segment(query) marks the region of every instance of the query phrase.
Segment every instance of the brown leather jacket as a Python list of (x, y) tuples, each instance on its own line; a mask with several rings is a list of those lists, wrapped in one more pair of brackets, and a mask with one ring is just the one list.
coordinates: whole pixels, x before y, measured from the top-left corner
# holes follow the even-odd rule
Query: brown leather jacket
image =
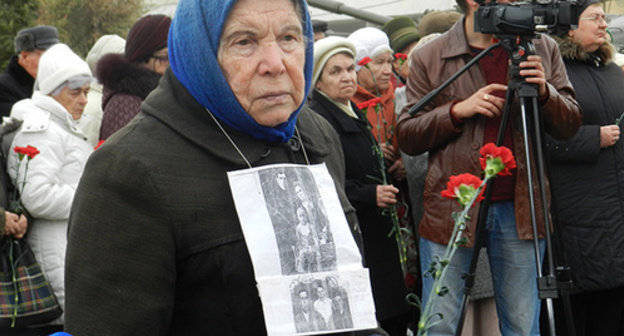
[[(462, 18), (446, 33), (416, 51), (411, 62), (407, 86), (408, 103), (400, 117), (397, 127), (399, 146), (406, 154), (415, 155), (429, 151), (429, 166), (424, 189), (424, 213), (419, 230), (422, 237), (441, 244), (447, 244), (454, 225), (451, 213), (460, 209), (456, 202), (440, 197), (440, 192), (445, 189), (450, 176), (468, 172), (478, 176), (482, 176), (478, 158), (483, 142), (486, 117), (478, 115), (464, 121), (460, 128), (455, 127), (451, 119), (450, 110), (452, 102), (464, 100), (487, 84), (480, 67), (474, 66), (452, 83), (427, 106), (412, 118), (406, 112), (425, 95), (439, 86), (469, 61), (472, 56), (467, 42)], [(539, 39), (533, 40), (537, 55), (541, 56), (547, 81), (548, 100), (541, 105), (545, 131), (556, 138), (565, 139), (573, 136), (581, 124), (581, 114), (556, 43), (549, 37), (544, 35)], [(514, 198), (516, 222), (519, 238), (524, 240), (533, 239), (531, 223), (526, 164), (522, 132), (519, 126), (519, 105), (514, 101), (511, 120), (513, 128), (514, 150), (517, 163), (517, 172)], [(543, 237), (544, 232), (542, 211), (536, 174), (533, 179), (539, 235)], [(479, 207), (475, 206), (469, 213), (471, 219), (465, 233), (471, 247)], [(547, 183), (547, 198), (551, 199)]]

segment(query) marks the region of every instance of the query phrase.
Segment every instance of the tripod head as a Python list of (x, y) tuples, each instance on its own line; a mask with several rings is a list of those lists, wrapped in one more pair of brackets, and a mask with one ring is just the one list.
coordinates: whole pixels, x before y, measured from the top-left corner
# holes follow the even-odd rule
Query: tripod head
[(500, 34), (496, 37), (500, 39), (501, 46), (508, 51), (510, 60), (509, 73), (510, 80), (509, 81), (508, 86), (510, 90), (515, 91), (518, 97), (538, 97), (538, 88), (536, 84), (531, 84), (526, 82), (523, 76), (520, 75), (520, 63), (527, 60), (528, 56), (537, 54), (532, 39), (539, 38), (539, 35), (528, 36), (524, 36), (504, 34)]

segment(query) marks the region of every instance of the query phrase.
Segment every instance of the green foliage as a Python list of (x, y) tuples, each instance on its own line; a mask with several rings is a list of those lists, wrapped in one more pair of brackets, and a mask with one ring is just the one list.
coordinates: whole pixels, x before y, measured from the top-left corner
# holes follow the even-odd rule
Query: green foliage
[(15, 54), (14, 45), (14, 38), (19, 30), (33, 25), (36, 19), (37, 4), (37, 0), (3, 0), (0, 4), (0, 16), (3, 20), (0, 20), (0, 61), (1, 69), (3, 72), (11, 57)]
[(59, 31), (60, 40), (70, 46), (78, 55), (85, 56), (100, 36), (107, 34), (116, 34), (125, 38), (130, 27), (140, 16), (144, 9), (143, 0), (39, 0), (38, 23), (56, 26)]

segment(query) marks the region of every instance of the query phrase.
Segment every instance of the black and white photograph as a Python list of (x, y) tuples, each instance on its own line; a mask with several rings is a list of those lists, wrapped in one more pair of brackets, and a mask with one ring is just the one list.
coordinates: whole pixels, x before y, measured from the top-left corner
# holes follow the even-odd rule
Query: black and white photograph
[(321, 278), (314, 278), (304, 281), (297, 279), (293, 281), (292, 286), (291, 297), (293, 305), (293, 315), (297, 332), (301, 333), (313, 331), (332, 330), (348, 329), (353, 327), (352, 317), (349, 306), (349, 300), (347, 292), (339, 283), (337, 276), (332, 275)]
[(311, 172), (305, 167), (278, 167), (263, 170), (258, 173), (261, 184), (266, 206), (275, 235), (279, 252), (282, 274), (287, 275), (310, 273), (336, 270), (336, 249), (326, 210)]

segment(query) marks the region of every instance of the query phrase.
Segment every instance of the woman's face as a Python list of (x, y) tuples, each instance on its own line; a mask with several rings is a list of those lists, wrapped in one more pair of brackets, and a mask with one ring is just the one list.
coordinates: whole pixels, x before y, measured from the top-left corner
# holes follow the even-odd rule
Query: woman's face
[(163, 75), (169, 65), (168, 50), (167, 46), (164, 48), (159, 50), (154, 53), (148, 60), (146, 66), (151, 70), (161, 75)]
[(578, 29), (568, 31), (568, 34), (574, 42), (578, 44), (585, 52), (594, 52), (606, 41), (607, 35), (606, 29), (608, 25), (605, 19), (605, 14), (600, 4), (595, 4), (587, 7), (579, 18)]
[(374, 94), (376, 93), (375, 82), (380, 92), (387, 90), (390, 84), (390, 80), (392, 75), (392, 65), (393, 57), (391, 51), (386, 51), (372, 58), (372, 62), (367, 63), (371, 71), (365, 68), (360, 69), (357, 74), (358, 83), (368, 91)]
[(72, 90), (67, 86), (61, 90), (61, 92), (56, 96), (52, 97), (65, 108), (72, 116), (73, 120), (78, 120), (81, 116), (87, 103), (87, 96), (90, 88), (90, 84), (86, 83), (81, 87)]
[(326, 63), (317, 82), (315, 87), (332, 99), (343, 104), (347, 104), (356, 91), (357, 87), (357, 75), (355, 71), (354, 59), (351, 55), (344, 53), (340, 53), (331, 57)]
[(239, 0), (233, 8), (225, 24), (219, 44), (218, 61), (226, 79), (237, 99), (245, 111), (260, 125), (273, 127), (285, 122), (303, 101), (305, 88), (304, 66), (305, 62), (305, 40), (300, 15), (296, 13), (294, 5), (291, 0)]

